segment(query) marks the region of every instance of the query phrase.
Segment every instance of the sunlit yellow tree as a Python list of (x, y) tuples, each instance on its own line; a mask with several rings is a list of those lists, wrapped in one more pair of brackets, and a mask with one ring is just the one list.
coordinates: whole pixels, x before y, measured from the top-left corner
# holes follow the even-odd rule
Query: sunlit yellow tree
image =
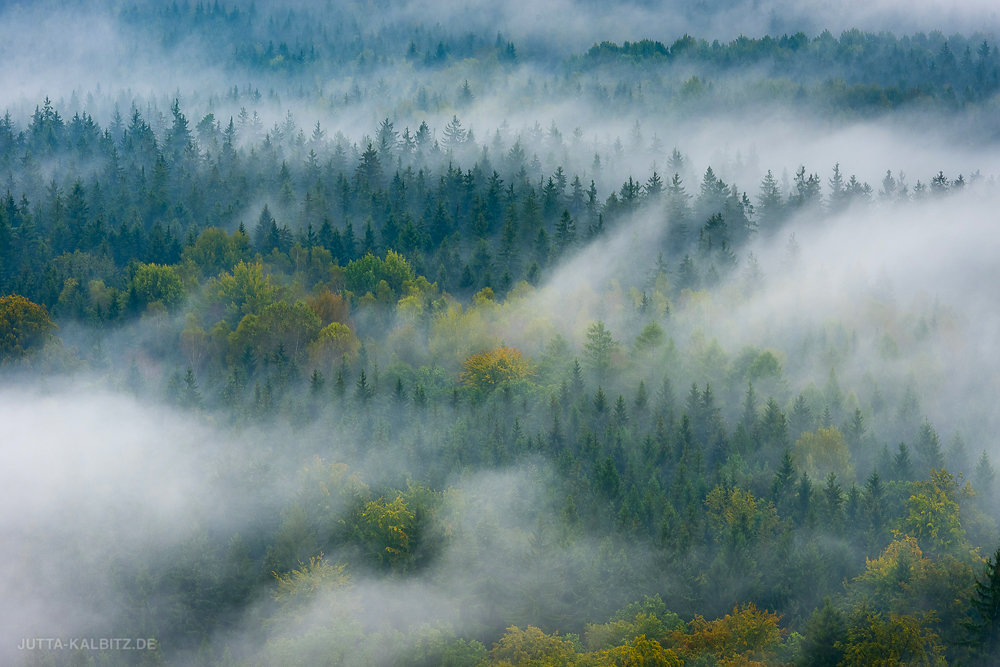
[(673, 650), (665, 648), (656, 640), (648, 639), (642, 634), (613, 648), (581, 656), (580, 664), (597, 666), (674, 667), (681, 667), (684, 663)]
[(502, 664), (521, 665), (570, 665), (576, 663), (578, 656), (573, 642), (556, 634), (546, 634), (537, 627), (529, 626), (523, 630), (516, 626), (511, 626), (494, 646), (490, 654), (494, 661)]
[(698, 615), (690, 622), (687, 634), (675, 633), (674, 640), (678, 646), (681, 657), (688, 659), (709, 654), (720, 660), (738, 658), (768, 662), (780, 645), (784, 631), (779, 625), (779, 616), (772, 612), (759, 610), (755, 605), (751, 604), (735, 609), (720, 619), (709, 621)]
[(504, 346), (472, 355), (463, 362), (463, 370), (460, 377), (463, 384), (480, 393), (486, 394), (501, 386), (509, 386), (530, 378), (534, 372), (532, 364), (518, 349)]

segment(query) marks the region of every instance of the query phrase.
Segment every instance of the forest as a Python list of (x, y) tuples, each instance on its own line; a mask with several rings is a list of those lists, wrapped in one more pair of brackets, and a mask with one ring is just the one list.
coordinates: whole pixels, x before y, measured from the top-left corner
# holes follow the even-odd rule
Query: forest
[[(1000, 64), (997, 15), (973, 5), (966, 15), (931, 10), (904, 20), (891, 2), (866, 15), (801, 14), (776, 4), (710, 2), (682, 8), (630, 1), (614, 21), (583, 0), (533, 10), (511, 2), (440, 10), (420, 2), (53, 2), (0, 8), (0, 345), (0, 559), (0, 663), (22, 665), (991, 665), (1000, 663), (1000, 457), (998, 252)], [(555, 36), (534, 22), (564, 21)]]

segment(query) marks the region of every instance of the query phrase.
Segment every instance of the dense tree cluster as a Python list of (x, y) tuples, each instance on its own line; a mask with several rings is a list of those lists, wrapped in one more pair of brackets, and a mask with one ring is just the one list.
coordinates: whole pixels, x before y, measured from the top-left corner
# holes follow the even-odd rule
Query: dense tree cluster
[[(261, 514), (251, 535), (200, 533), (150, 565), (133, 553), (106, 565), (125, 609), (122, 636), (156, 636), (169, 657), (195, 655), (205, 663), (534, 664), (976, 664), (997, 655), (1000, 592), (995, 508), (1000, 496), (986, 442), (937, 428), (925, 408), (931, 389), (887, 363), (860, 374), (848, 361), (863, 348), (883, 360), (950, 340), (946, 309), (903, 306), (874, 295), (859, 307), (878, 312), (878, 327), (848, 330), (841, 322), (806, 323), (796, 339), (736, 347), (711, 328), (714, 314), (747, 305), (772, 277), (794, 267), (797, 245), (787, 226), (804, 219), (815, 225), (870, 209), (912, 211), (968, 188), (992, 186), (976, 174), (927, 173), (912, 185), (891, 170), (874, 187), (830, 164), (738, 185), (731, 164), (694, 173), (689, 156), (645, 139), (637, 122), (630, 146), (607, 142), (587, 166), (569, 160), (575, 143), (556, 126), (478, 132), (461, 119), (479, 91), (472, 76), (448, 98), (420, 87), (405, 117), (447, 109), (450, 120), (398, 127), (395, 113), (381, 117), (360, 140), (298, 125), (291, 112), (267, 128), (255, 105), (264, 97), (253, 85), (225, 94), (240, 115), (188, 119), (181, 101), (135, 103), (102, 119), (44, 98), (29, 119), (0, 118), (0, 325), (2, 369), (88, 372), (143, 399), (166, 400), (184, 415), (234, 429), (288, 427), (279, 455), (297, 470), (281, 507)], [(982, 38), (852, 33), (707, 42), (686, 36), (674, 42), (605, 42), (562, 62), (548, 95), (575, 87), (574, 76), (642, 73), (642, 87), (592, 85), (585, 94), (622, 104), (722, 99), (729, 94), (698, 74), (679, 82), (671, 68), (701, 64), (725, 75), (752, 63), (769, 73), (762, 97), (778, 88), (844, 114), (915, 103), (983, 105), (999, 84), (996, 51)], [(306, 11), (267, 15), (266, 31), (256, 8), (140, 3), (121, 15), (143, 31), (156, 21), (168, 47), (193, 30), (213, 35), (211, 49), (266, 80), (350, 64), (356, 74), (400, 62), (435, 72), (481, 57), (483, 74), (515, 67), (530, 55), (507, 39), (420, 30), (403, 40), (393, 23), (373, 35), (348, 21), (328, 32)], [(547, 293), (560, 268), (610, 239), (629, 234), (636, 219), (653, 220), (656, 262), (572, 292), (570, 314)], [(480, 561), (498, 564), (451, 593), (469, 622), (459, 628), (415, 622), (383, 599), (375, 610), (365, 587), (370, 581), (431, 582), (446, 589), (459, 566)], [(552, 470), (512, 528), (461, 481), (482, 472)], [(269, 641), (230, 647), (209, 643), (243, 622), (265, 630)], [(285, 475), (248, 457), (226, 471), (250, 488), (260, 475)], [(664, 172), (624, 173), (627, 150), (653, 157)], [(761, 262), (749, 249), (755, 243), (787, 247), (783, 261)], [(380, 458), (392, 462), (376, 481), (351, 466)], [(359, 90), (339, 99), (304, 91), (341, 109), (375, 93)], [(337, 450), (312, 433), (337, 434)]]
[[(2, 209), (4, 288), (30, 297), (7, 297), (13, 330), (52, 335), (48, 307), (60, 322), (85, 322), (94, 337), (155, 324), (158, 334), (113, 360), (109, 370), (140, 394), (164, 395), (182, 409), (219, 412), (233, 419), (323, 423), (367, 451), (391, 452), (402, 470), (427, 470), (419, 479), (401, 475), (396, 488), (373, 489), (338, 465), (319, 462), (308, 471), (352, 507), (345, 521), (318, 506), (312, 481), (271, 532), (204, 552), (223, 564), (159, 580), (136, 605), (178, 605), (201, 620), (194, 626), (157, 628), (159, 634), (196, 645), (202, 631), (239, 610), (260, 588), (274, 587), (275, 609), (284, 613), (324, 586), (346, 586), (353, 571), (408, 576), (427, 571), (448, 543), (454, 494), (445, 481), (460, 471), (495, 469), (541, 455), (560, 475), (538, 514), (537, 540), (572, 544), (594, 533), (654, 546), (653, 560), (675, 573), (668, 582), (650, 576), (624, 552), (604, 556), (619, 573), (602, 593), (594, 579), (563, 572), (566, 600), (498, 608), (471, 637), (436, 640), (435, 650), (494, 660), (547, 660), (601, 664), (633, 652), (668, 663), (703, 656), (778, 661), (839, 654), (846, 664), (863, 664), (890, 649), (902, 659), (964, 658), (990, 643), (990, 585), (977, 550), (996, 538), (994, 473), (985, 450), (974, 463), (957, 435), (947, 455), (914, 394), (892, 383), (841, 388), (832, 370), (824, 388), (791, 386), (778, 349), (728, 350), (695, 335), (688, 344), (672, 338), (705, 298), (746, 299), (763, 269), (742, 248), (756, 236), (783, 241), (782, 225), (797, 214), (824, 217), (850, 206), (894, 206), (961, 187), (963, 179), (909, 189), (889, 173), (879, 193), (834, 169), (827, 185), (801, 168), (786, 192), (769, 171), (753, 196), (721, 181), (710, 167), (689, 195), (680, 175), (684, 157), (674, 150), (676, 171), (666, 183), (655, 172), (641, 185), (631, 178), (604, 199), (562, 169), (533, 179), (516, 143), (493, 160), (486, 151), (466, 170), (455, 161), (465, 148), (406, 142), (386, 120), (366, 148), (318, 139), (299, 144), (292, 126), (249, 146), (210, 120), (203, 140), (184, 135), (184, 112), (174, 103), (172, 126), (159, 138), (136, 111), (119, 136), (80, 116), (67, 123), (47, 100), (27, 128), (6, 124), (9, 139), (2, 157), (14, 186)], [(592, 320), (576, 344), (557, 334), (527, 355), (496, 334), (517, 326), (549, 267), (642, 210), (661, 216), (668, 231), (651, 274), (604, 298), (629, 310), (623, 332)], [(603, 626), (589, 625), (643, 594), (671, 600), (671, 611), (620, 613)], [(60, 177), (41, 185), (23, 168), (39, 153), (66, 165)], [(98, 368), (108, 360), (98, 346), (75, 362)], [(72, 169), (86, 145), (94, 168), (83, 176)], [(210, 607), (192, 609), (191, 586), (213, 601)], [(317, 631), (314, 640), (332, 648), (346, 638)], [(268, 199), (245, 225), (246, 201)], [(136, 595), (138, 582), (123, 574), (122, 589)], [(304, 650), (296, 641), (266, 651)], [(15, 357), (32, 345), (12, 342)]]

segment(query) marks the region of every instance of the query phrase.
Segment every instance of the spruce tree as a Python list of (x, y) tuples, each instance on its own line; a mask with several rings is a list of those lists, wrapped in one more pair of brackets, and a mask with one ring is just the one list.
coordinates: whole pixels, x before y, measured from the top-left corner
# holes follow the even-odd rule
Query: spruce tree
[(822, 607), (814, 611), (806, 623), (798, 665), (814, 667), (834, 667), (839, 664), (843, 656), (841, 645), (847, 637), (847, 623), (843, 613), (832, 605), (830, 597), (826, 597)]
[(987, 561), (983, 578), (977, 578), (971, 601), (972, 611), (970, 620), (966, 624), (970, 641), (978, 658), (983, 660), (982, 664), (995, 664), (1000, 657), (1000, 548), (998, 548), (992, 557)]

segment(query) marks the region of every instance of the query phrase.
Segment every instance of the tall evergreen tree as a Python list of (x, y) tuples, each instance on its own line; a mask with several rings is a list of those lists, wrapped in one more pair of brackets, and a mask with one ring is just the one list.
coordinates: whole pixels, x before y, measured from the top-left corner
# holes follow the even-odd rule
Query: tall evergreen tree
[(995, 664), (1000, 657), (1000, 548), (998, 548), (991, 558), (987, 559), (982, 578), (977, 578), (971, 602), (972, 610), (971, 617), (966, 625), (976, 657), (983, 661), (982, 664)]

